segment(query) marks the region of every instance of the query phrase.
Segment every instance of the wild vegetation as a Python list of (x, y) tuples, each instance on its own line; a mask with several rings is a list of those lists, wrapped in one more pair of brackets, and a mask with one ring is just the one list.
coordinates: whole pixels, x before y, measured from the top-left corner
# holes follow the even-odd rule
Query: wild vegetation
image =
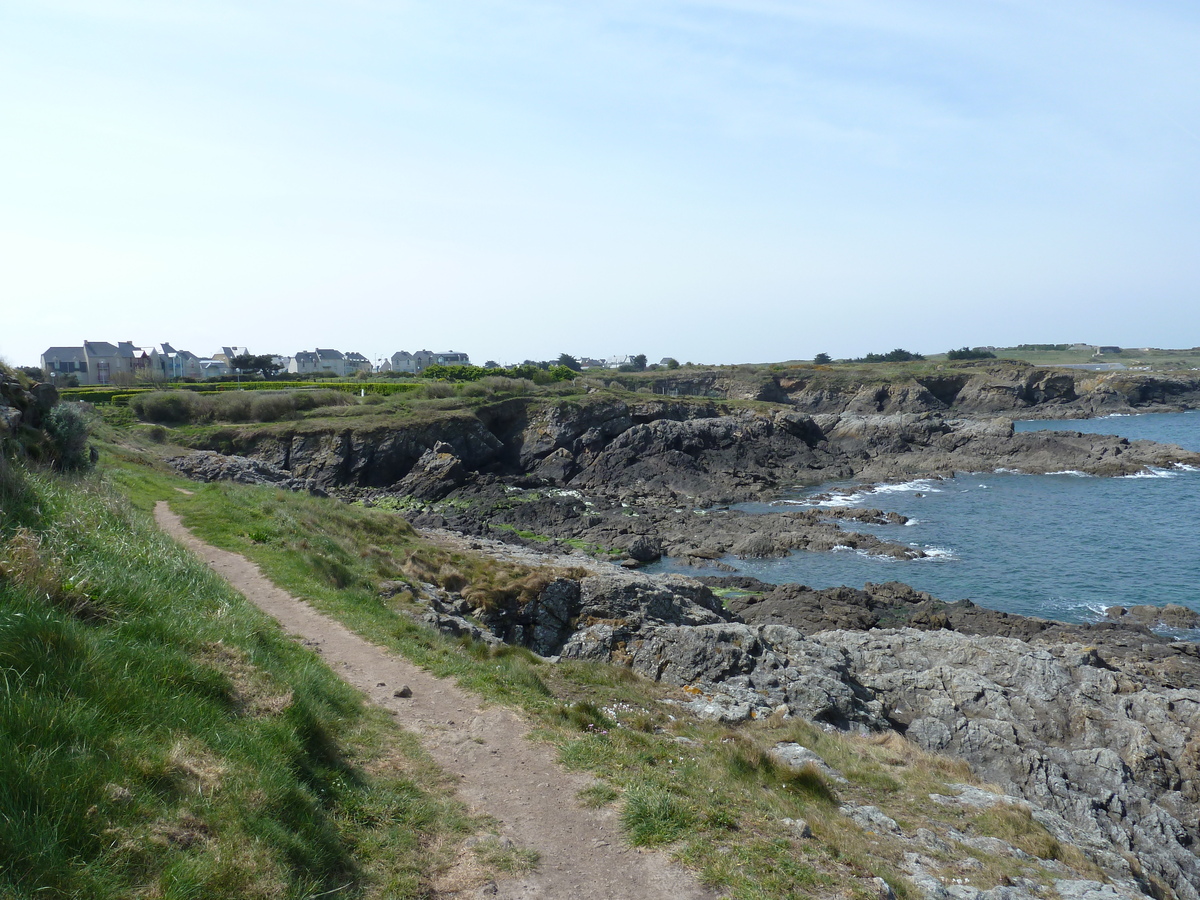
[[(586, 804), (617, 806), (630, 844), (666, 847), (710, 884), (741, 898), (781, 898), (829, 894), (868, 875), (882, 875), (903, 898), (908, 884), (899, 873), (905, 845), (884, 835), (866, 835), (837, 809), (844, 802), (877, 805), (910, 830), (941, 817), (968, 834), (1004, 834), (1018, 846), (1043, 846), (1049, 835), (1030, 819), (1018, 835), (1013, 822), (931, 806), (926, 799), (930, 792), (951, 792), (948, 784), (970, 778), (965, 764), (924, 754), (898, 736), (876, 737), (830, 734), (806, 722), (773, 718), (734, 727), (695, 720), (677, 705), (693, 698), (688, 692), (646, 681), (624, 669), (583, 662), (548, 663), (520, 648), (493, 648), (437, 634), (411, 620), (423, 581), (457, 593), (479, 608), (521, 602), (555, 573), (515, 564), (499, 565), (487, 557), (429, 543), (392, 512), (277, 490), (228, 484), (189, 485), (190, 495), (174, 490), (182, 484), (156, 467), (147, 448), (137, 451), (127, 447), (108, 450), (110, 475), (141, 509), (164, 497), (203, 539), (251, 557), (277, 583), (353, 629), (486, 698), (521, 708), (566, 766), (594, 773), (598, 781), (579, 799)], [(811, 768), (795, 771), (776, 761), (769, 752), (775, 744), (793, 740), (817, 751), (847, 779), (842, 784)], [(999, 884), (1017, 871), (1014, 860), (988, 857), (979, 884)], [(790, 822), (806, 820), (814, 837), (802, 837)]]
[(161, 424), (203, 423), (212, 421), (235, 422), (269, 422), (296, 417), (298, 413), (323, 407), (349, 405), (352, 401), (347, 393), (331, 390), (224, 392), (211, 394), (178, 390), (174, 391), (156, 391), (134, 395), (127, 403), (137, 416), (145, 421)]
[(198, 561), (161, 534), (124, 497), (94, 477), (78, 479), (28, 469), (0, 455), (0, 897), (300, 898), (333, 892), (356, 897), (425, 897), (432, 875), (449, 864), (460, 839), (481, 827), (467, 816), (417, 742), (370, 708), (310, 653), (298, 647)]
[[(923, 826), (1002, 839), (1031, 854), (1091, 871), (1076, 849), (1060, 845), (1020, 806), (987, 811), (931, 805), (927, 798), (971, 777), (964, 764), (924, 753), (897, 735), (842, 735), (778, 715), (734, 727), (694, 719), (681, 708), (695, 693), (643, 680), (625, 669), (580, 662), (550, 663), (521, 649), (455, 640), (415, 622), (425, 584), (456, 594), (477, 611), (525, 602), (561, 571), (495, 560), (423, 538), (396, 512), (264, 487), (184, 482), (163, 465), (177, 439), (217, 435), (222, 399), (197, 394), (210, 408), (166, 397), (186, 413), (168, 428), (134, 421), (156, 407), (113, 407), (128, 419), (92, 417), (100, 449), (100, 475), (66, 477), (0, 462), (0, 671), (5, 677), (0, 741), (0, 896), (316, 896), (421, 896), (462, 837), (477, 828), (446, 795), (443, 780), (413, 742), (370, 711), (311, 654), (292, 645), (234, 593), (150, 527), (147, 512), (164, 499), (202, 539), (257, 561), (271, 580), (357, 632), (492, 701), (519, 708), (564, 765), (596, 776), (581, 803), (616, 807), (630, 845), (664, 847), (712, 884), (741, 899), (864, 893), (878, 874), (903, 898), (911, 891), (900, 872), (909, 844), (890, 834), (868, 834), (838, 809), (843, 803), (878, 806), (910, 833)], [(434, 381), (404, 394), (363, 396), (302, 408), (294, 397), (283, 415), (310, 419), (378, 416), (381, 422), (467, 414), (526, 395), (555, 400), (594, 391), (600, 400), (650, 386), (661, 373), (630, 373), (616, 384), (588, 379), (544, 385), (500, 375), (458, 383)], [(970, 877), (977, 888), (1000, 885), (1041, 864), (969, 850), (982, 866)], [(786, 373), (851, 383), (870, 368), (790, 365), (737, 370), (748, 381)], [(785, 766), (770, 751), (780, 742), (801, 742), (841, 773)], [(949, 862), (969, 852), (951, 843), (930, 855)], [(911, 373), (933, 367), (918, 361), (879, 365)], [(480, 852), (497, 870), (523, 863)]]

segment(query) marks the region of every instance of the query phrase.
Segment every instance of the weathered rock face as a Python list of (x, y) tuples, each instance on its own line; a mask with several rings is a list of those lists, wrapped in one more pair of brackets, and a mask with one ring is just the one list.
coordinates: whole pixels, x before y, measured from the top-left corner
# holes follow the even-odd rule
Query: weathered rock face
[(695, 387), (709, 397), (760, 399), (788, 403), (810, 414), (917, 414), (934, 411), (957, 415), (1010, 415), (1018, 412), (1022, 417), (1071, 418), (1164, 407), (1193, 408), (1200, 404), (1200, 378), (1126, 372), (1088, 372), (1010, 364), (979, 364), (964, 371), (921, 376), (907, 383), (827, 386), (818, 372), (763, 376), (755, 385), (746, 376), (712, 377), (697, 386), (695, 376), (665, 377), (655, 382), (655, 390), (688, 392)]
[[(544, 653), (625, 665), (648, 677), (690, 689), (697, 698), (688, 705), (698, 715), (730, 722), (781, 712), (834, 727), (900, 731), (925, 749), (966, 759), (977, 774), (1031, 805), (1035, 818), (1060, 840), (1080, 847), (1122, 884), (1122, 897), (1134, 891), (1193, 900), (1200, 895), (1200, 646), (1168, 641), (1137, 625), (1063, 626), (1009, 615), (990, 623), (1026, 638), (969, 635), (944, 627), (823, 631), (808, 634), (784, 624), (747, 624), (719, 606), (707, 588), (691, 579), (621, 572), (551, 582), (537, 599), (520, 608), (477, 615), (486, 632)], [(869, 618), (896, 606), (929, 607), (939, 601), (894, 583), (838, 596), (841, 607), (863, 606)], [(970, 605), (940, 604), (965, 627), (988, 623), (986, 617), (972, 617)], [(782, 605), (808, 589), (786, 585), (775, 599)], [(467, 634), (473, 626), (461, 617), (443, 625)], [(956, 802), (995, 802), (965, 791)], [(914, 862), (913, 875), (921, 882), (923, 868)]]
[(461, 460), (450, 445), (439, 441), (434, 447), (424, 453), (410, 471), (396, 486), (396, 491), (420, 500), (439, 500), (464, 483), (468, 474)]
[(708, 588), (692, 580), (678, 576), (650, 579), (619, 571), (608, 574), (588, 576), (578, 581), (560, 578), (550, 583), (537, 598), (518, 608), (480, 611), (478, 617), (491, 633), (510, 643), (526, 646), (543, 656), (558, 655), (577, 628), (600, 624), (634, 634), (647, 628), (668, 625), (699, 625), (723, 622), (727, 619), (719, 602)]
[(15, 434), (23, 427), (34, 429), (42, 427), (44, 415), (57, 404), (59, 397), (56, 389), (52, 384), (40, 383), (25, 389), (18, 380), (0, 371), (0, 440)]
[(255, 458), (290, 473), (293, 477), (326, 490), (348, 487), (389, 487), (397, 484), (412, 471), (427, 451), (442, 443), (472, 471), (483, 469), (497, 462), (504, 452), (504, 444), (476, 417), (465, 414), (396, 428), (371, 427), (359, 430), (349, 427), (336, 430), (293, 431), (284, 429), (254, 429), (222, 431), (210, 438), (202, 448)]
[(1099, 852), (1109, 868), (1120, 870), (1123, 852), (1134, 855), (1146, 869), (1186, 900), (1200, 898), (1200, 821), (1200, 660), (1189, 658), (1190, 686), (1171, 686), (1149, 678), (1121, 661), (1112, 666), (1083, 645), (1032, 643), (1003, 638), (969, 638), (955, 633), (902, 631), (828, 632), (815, 637), (824, 645), (844, 650), (857, 680), (882, 702), (907, 736), (928, 750), (965, 757), (981, 775), (1060, 815)]
[[(1032, 472), (1072, 469), (1103, 475), (1130, 474), (1148, 465), (1200, 464), (1200, 454), (1107, 436), (1060, 432), (1013, 433), (1011, 420), (947, 419), (941, 397), (954, 399), (954, 408), (985, 406), (970, 399), (989, 385), (973, 375), (961, 384), (929, 380), (933, 389), (918, 384), (876, 386), (819, 406), (837, 409), (812, 415), (784, 406), (768, 412), (723, 409), (710, 402), (666, 400), (627, 402), (610, 398), (573, 398), (549, 403), (528, 398), (390, 428), (378, 426), (299, 430), (280, 427), (224, 430), (207, 438), (203, 448), (259, 459), (325, 490), (389, 489), (431, 500), (490, 475), (517, 480), (518, 485), (564, 487), (623, 502), (696, 507), (767, 497), (787, 487), (853, 477), (872, 480), (1007, 467)], [(1036, 371), (1011, 388), (1015, 396), (1041, 397), (1039, 409), (1074, 390), (1060, 380), (1073, 377)], [(444, 462), (447, 488), (432, 484), (438, 473), (425, 455), (440, 443), (459, 463)]]
[(200, 482), (229, 481), (237, 483), (255, 485), (272, 485), (291, 490), (320, 490), (311, 483), (294, 477), (288, 472), (278, 467), (262, 461), (239, 456), (229, 456), (209, 451), (198, 451), (187, 455), (168, 459), (167, 463), (181, 474)]

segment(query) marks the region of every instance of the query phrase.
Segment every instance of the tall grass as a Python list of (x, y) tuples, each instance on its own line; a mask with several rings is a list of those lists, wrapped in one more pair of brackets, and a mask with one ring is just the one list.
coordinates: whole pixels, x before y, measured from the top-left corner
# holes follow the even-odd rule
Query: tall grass
[[(364, 713), (361, 699), (307, 652), (297, 647), (201, 564), (155, 530), (117, 496), (92, 484), (32, 474), (0, 461), (0, 838), (0, 897), (299, 897), (343, 889), (359, 896), (421, 896), (438, 856), (429, 849), (468, 826), (461, 810), (416, 783), (422, 763), (415, 746), (392, 778), (368, 777), (361, 764), (382, 746), (380, 721)], [(353, 851), (368, 844), (378, 851), (364, 860)]]
[(129, 406), (141, 420), (162, 424), (199, 424), (211, 422), (271, 422), (294, 417), (302, 412), (323, 407), (345, 406), (354, 402), (354, 398), (341, 391), (327, 390), (217, 392), (206, 394), (183, 390), (150, 392), (136, 395), (129, 400)]

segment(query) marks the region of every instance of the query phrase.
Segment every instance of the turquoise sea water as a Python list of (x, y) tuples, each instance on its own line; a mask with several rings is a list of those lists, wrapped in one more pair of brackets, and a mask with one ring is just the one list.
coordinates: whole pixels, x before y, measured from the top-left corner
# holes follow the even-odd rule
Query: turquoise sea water
[[(845, 584), (859, 588), (866, 582), (901, 581), (948, 601), (967, 598), (989, 608), (1067, 621), (1095, 621), (1109, 605), (1178, 603), (1200, 610), (1200, 471), (1178, 469), (1125, 478), (1098, 478), (1078, 474), (1030, 475), (1006, 472), (966, 474), (940, 481), (926, 480), (882, 486), (871, 492), (853, 491), (853, 483), (831, 484), (783, 498), (774, 505), (756, 504), (739, 507), (754, 512), (778, 511), (789, 506), (847, 505), (897, 511), (912, 518), (907, 526), (847, 526), (926, 550), (932, 558), (909, 561), (874, 558), (849, 550), (829, 553), (799, 552), (781, 560), (726, 560), (744, 574), (775, 583), (796, 582), (819, 588)], [(1131, 438), (1147, 438), (1200, 451), (1200, 412), (1113, 417), (1082, 421), (1017, 423), (1018, 430), (1050, 429), (1116, 434)], [(830, 503), (809, 499), (834, 487), (852, 490)]]

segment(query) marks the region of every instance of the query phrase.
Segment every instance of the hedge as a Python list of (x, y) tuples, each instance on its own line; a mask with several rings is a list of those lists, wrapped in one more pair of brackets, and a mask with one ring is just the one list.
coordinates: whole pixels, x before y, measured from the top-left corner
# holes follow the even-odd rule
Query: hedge
[(224, 391), (322, 389), (336, 390), (355, 395), (365, 394), (386, 396), (414, 391), (423, 386), (415, 382), (355, 382), (247, 381), (239, 385), (235, 383), (170, 383), (162, 385), (135, 388), (125, 387), (92, 386), (60, 389), (61, 399), (103, 404), (127, 405), (130, 398), (146, 392), (168, 390), (183, 390), (210, 394)]

